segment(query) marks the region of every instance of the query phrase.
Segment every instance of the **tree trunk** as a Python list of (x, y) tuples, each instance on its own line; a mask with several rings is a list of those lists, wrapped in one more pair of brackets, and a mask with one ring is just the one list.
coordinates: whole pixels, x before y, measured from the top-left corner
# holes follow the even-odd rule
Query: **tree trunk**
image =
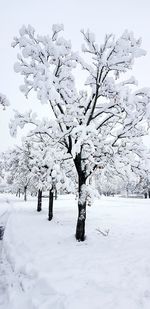
[(78, 215), (76, 229), (76, 235), (75, 233), (76, 240), (80, 241), (84, 241), (85, 239), (85, 229), (86, 211), (86, 194), (85, 189), (86, 181), (86, 177), (85, 166), (83, 171), (82, 160), (82, 149), (81, 152), (75, 156), (74, 163), (77, 171), (78, 177)]
[(19, 187), (18, 193), (19, 199), (20, 197), (20, 189)]
[(86, 202), (81, 203), (79, 199), (78, 206), (78, 216), (76, 230), (76, 239), (79, 241), (84, 241), (85, 239), (85, 227), (86, 211)]
[(27, 186), (25, 186), (24, 189), (24, 201), (27, 201)]
[(146, 193), (145, 191), (144, 196), (147, 200), (147, 192)]
[(150, 190), (148, 190), (148, 196), (150, 199)]
[(39, 189), (38, 192), (38, 197), (37, 210), (39, 213), (42, 209), (42, 190)]
[(84, 241), (85, 239), (85, 229), (86, 211), (86, 197), (84, 191), (84, 186), (86, 182), (86, 180), (82, 172), (79, 176), (79, 185), (78, 189), (79, 193), (78, 204), (78, 216), (76, 230), (76, 239), (79, 241)]
[(49, 190), (49, 209), (48, 216), (48, 220), (51, 221), (53, 217), (53, 195), (54, 197), (53, 190), (53, 186), (51, 190)]

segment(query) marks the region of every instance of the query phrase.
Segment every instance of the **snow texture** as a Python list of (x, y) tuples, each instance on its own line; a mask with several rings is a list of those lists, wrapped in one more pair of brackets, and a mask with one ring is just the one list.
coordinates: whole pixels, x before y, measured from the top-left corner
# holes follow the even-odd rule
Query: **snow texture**
[[(9, 195), (11, 206), (13, 203), (13, 209), (9, 217), (2, 246), (3, 246), (3, 252), (1, 257), (0, 296), (0, 309), (47, 309), (101, 309), (105, 308), (110, 309), (150, 309), (150, 267), (149, 263), (150, 257), (149, 241), (150, 225), (150, 215), (149, 200), (114, 198), (102, 198), (96, 201), (92, 207), (88, 209), (87, 229), (89, 235), (84, 243), (80, 243), (75, 241), (73, 233), (74, 222), (76, 218), (76, 208), (75, 201), (73, 196), (64, 196), (55, 202), (55, 218), (51, 223), (46, 220), (47, 208), (47, 201), (44, 201), (44, 208), (41, 214), (35, 212), (36, 201), (33, 199), (25, 203)], [(105, 238), (99, 231), (99, 229), (104, 232), (109, 229), (109, 234)], [(0, 207), (7, 208), (7, 204), (1, 199)]]

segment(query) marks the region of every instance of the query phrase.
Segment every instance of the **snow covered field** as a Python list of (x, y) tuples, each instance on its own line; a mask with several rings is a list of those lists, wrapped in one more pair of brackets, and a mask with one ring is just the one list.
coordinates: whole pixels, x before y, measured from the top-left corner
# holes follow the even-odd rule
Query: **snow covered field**
[[(47, 221), (47, 207), (48, 201), (44, 198), (44, 205), (42, 213), (36, 213), (36, 200), (32, 199), (25, 203), (14, 196), (0, 195), (0, 214), (9, 208), (9, 214), (4, 239), (0, 242), (3, 249), (1, 253), (0, 276), (0, 308), (5, 309), (150, 309), (150, 201), (141, 199), (103, 198), (95, 202), (93, 206), (88, 208), (86, 230), (87, 237), (85, 242), (76, 242), (74, 237), (77, 212), (76, 202), (73, 197), (61, 197), (54, 204), (55, 210), (53, 222)], [(110, 229), (107, 237), (103, 236), (97, 229), (104, 231)]]

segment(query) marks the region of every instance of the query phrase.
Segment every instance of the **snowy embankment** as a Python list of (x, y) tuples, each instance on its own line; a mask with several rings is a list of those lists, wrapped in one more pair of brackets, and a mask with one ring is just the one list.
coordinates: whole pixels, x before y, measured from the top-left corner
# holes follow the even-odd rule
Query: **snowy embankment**
[[(9, 200), (6, 195), (3, 197), (0, 196), (0, 240), (2, 240), (4, 231), (7, 224), (7, 222), (11, 209), (9, 202)], [(1, 254), (1, 242), (0, 244), (0, 256)]]
[[(72, 198), (66, 198), (57, 200), (54, 205), (55, 209), (54, 219), (51, 223), (47, 219), (47, 205), (48, 201), (44, 199), (44, 205), (42, 213), (36, 213), (36, 200), (31, 200), (26, 203), (17, 199), (13, 199), (13, 210), (10, 215), (8, 221), (3, 242), (3, 258), (6, 262), (6, 275), (3, 279), (3, 284), (7, 286), (5, 293), (8, 296), (3, 305), (0, 301), (0, 308), (9, 309), (102, 309), (150, 309), (150, 200), (111, 198), (103, 198), (96, 202), (93, 206), (88, 208), (86, 232), (87, 236), (86, 241), (82, 243), (76, 242), (74, 236), (77, 212), (76, 201)], [(98, 230), (104, 231), (109, 229), (109, 234), (105, 238)], [(5, 281), (7, 276), (7, 285)]]
[[(6, 214), (7, 210), (8, 212), (10, 208), (9, 205), (9, 200), (7, 195), (4, 196), (0, 194), (0, 221), (1, 219), (5, 212)], [(0, 222), (1, 224), (1, 220)]]

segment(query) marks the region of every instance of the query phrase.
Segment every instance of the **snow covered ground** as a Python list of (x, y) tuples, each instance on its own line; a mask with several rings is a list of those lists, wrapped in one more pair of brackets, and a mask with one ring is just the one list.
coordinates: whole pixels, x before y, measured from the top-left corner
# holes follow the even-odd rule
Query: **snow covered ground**
[[(61, 197), (54, 203), (55, 211), (53, 222), (47, 221), (47, 206), (48, 202), (45, 198), (42, 213), (36, 213), (36, 200), (32, 199), (27, 202), (22, 201), (15, 197), (0, 195), (0, 214), (9, 208), (9, 213), (4, 238), (1, 242), (3, 249), (1, 253), (0, 276), (0, 309), (150, 309), (150, 201), (141, 199), (103, 198), (95, 202), (93, 206), (88, 208), (86, 230), (87, 237), (85, 242), (76, 242), (74, 236), (77, 212), (76, 202), (73, 197)], [(110, 229), (107, 237), (103, 236), (97, 229), (104, 231)]]

